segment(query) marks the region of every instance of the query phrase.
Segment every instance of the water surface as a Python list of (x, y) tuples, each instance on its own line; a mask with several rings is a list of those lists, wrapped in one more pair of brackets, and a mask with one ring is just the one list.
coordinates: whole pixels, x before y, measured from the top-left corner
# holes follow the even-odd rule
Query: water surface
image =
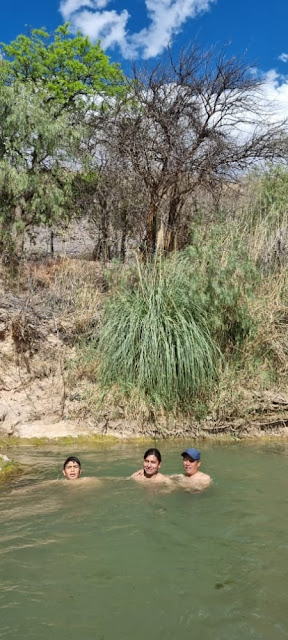
[[(41, 448), (23, 447), (7, 451), (8, 455), (32, 466), (30, 473), (20, 480), (0, 489), (0, 557), (1, 567), (0, 590), (0, 638), (51, 640), (111, 640), (115, 638), (123, 640), (170, 640), (198, 638), (202, 640), (277, 640), (288, 638), (287, 591), (288, 543), (287, 536), (288, 508), (287, 486), (288, 445), (284, 443), (264, 445), (202, 445), (202, 470), (212, 474), (214, 485), (202, 494), (192, 495), (180, 490), (170, 494), (149, 490), (123, 478), (139, 468), (145, 445), (119, 444), (97, 448)], [(103, 477), (103, 483), (99, 487), (65, 481), (50, 484), (45, 481), (60, 477), (62, 461), (71, 453), (80, 456), (84, 475)], [(159, 444), (164, 459), (162, 473), (175, 473), (181, 470), (181, 452), (192, 442)]]

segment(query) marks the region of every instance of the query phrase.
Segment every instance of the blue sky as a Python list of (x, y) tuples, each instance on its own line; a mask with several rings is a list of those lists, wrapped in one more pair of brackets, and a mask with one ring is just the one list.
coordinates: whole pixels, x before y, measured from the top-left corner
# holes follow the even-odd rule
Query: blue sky
[(141, 0), (47, 0), (41, 3), (37, 0), (4, 0), (2, 11), (0, 30), (0, 40), (8, 42), (20, 33), (25, 33), (26, 28), (46, 26), (49, 31), (66, 20), (94, 39), (101, 38), (102, 45), (113, 61), (119, 61), (127, 71), (130, 59), (155, 61), (169, 41), (175, 52), (196, 37), (206, 46), (230, 43), (229, 50), (233, 56), (246, 53), (246, 57), (263, 73), (274, 71), (277, 77), (288, 74), (288, 0), (240, 0)]

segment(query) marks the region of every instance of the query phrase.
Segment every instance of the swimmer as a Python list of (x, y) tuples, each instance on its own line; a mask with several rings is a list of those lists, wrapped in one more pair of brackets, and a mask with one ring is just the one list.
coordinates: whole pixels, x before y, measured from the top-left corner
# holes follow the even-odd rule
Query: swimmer
[(161, 465), (162, 460), (160, 451), (155, 448), (151, 448), (146, 451), (144, 455), (143, 468), (136, 472), (131, 475), (129, 478), (139, 482), (151, 485), (158, 484), (164, 484), (173, 487), (173, 484), (170, 478), (166, 476), (159, 472)]
[(62, 472), (65, 478), (69, 480), (75, 480), (79, 478), (80, 478), (81, 472), (82, 471), (81, 467), (81, 463), (79, 459), (75, 456), (70, 456), (64, 461)]
[(179, 474), (170, 476), (175, 480), (182, 486), (188, 490), (194, 490), (198, 491), (202, 490), (206, 488), (212, 483), (212, 478), (208, 475), (198, 470), (201, 464), (201, 454), (199, 450), (195, 448), (187, 448), (181, 455), (183, 459), (184, 474)]
[(100, 479), (96, 477), (90, 477), (80, 478), (82, 470), (80, 460), (75, 456), (70, 456), (64, 461), (62, 472), (64, 477), (69, 480), (79, 480), (79, 483), (76, 485), (81, 487), (89, 485), (93, 486), (97, 485), (101, 485), (102, 483)]

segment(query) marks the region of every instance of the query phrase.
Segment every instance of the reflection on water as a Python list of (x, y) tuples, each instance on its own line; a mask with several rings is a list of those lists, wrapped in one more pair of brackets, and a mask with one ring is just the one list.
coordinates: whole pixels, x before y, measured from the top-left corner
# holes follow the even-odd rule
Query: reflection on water
[[(33, 465), (32, 473), (12, 486), (1, 487), (0, 500), (1, 517), (0, 538), (1, 569), (0, 598), (1, 621), (0, 638), (51, 640), (112, 640), (116, 636), (121, 640), (160, 640), (197, 637), (201, 640), (278, 640), (288, 637), (286, 575), (288, 556), (287, 526), (288, 504), (286, 486), (288, 447), (282, 444), (261, 446), (204, 446), (203, 451), (203, 469), (212, 475), (215, 484), (203, 494), (191, 495), (180, 490), (170, 494), (147, 491), (144, 487), (124, 479), (138, 467), (145, 447), (121, 444), (106, 449), (73, 452), (82, 460), (84, 476), (101, 476), (103, 484), (87, 483), (51, 482), (60, 475), (62, 463), (69, 451), (24, 448), (9, 455)], [(180, 472), (182, 443), (165, 443), (160, 447), (163, 454), (163, 473)]]

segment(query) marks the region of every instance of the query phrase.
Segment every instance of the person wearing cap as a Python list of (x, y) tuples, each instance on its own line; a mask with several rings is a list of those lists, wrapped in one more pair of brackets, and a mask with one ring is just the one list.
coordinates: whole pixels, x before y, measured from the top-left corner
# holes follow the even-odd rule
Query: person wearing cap
[(182, 485), (189, 490), (194, 490), (199, 491), (204, 489), (210, 485), (212, 481), (210, 476), (198, 470), (201, 464), (201, 454), (199, 450), (195, 448), (187, 448), (181, 455), (183, 460), (184, 474), (179, 474), (171, 477)]

